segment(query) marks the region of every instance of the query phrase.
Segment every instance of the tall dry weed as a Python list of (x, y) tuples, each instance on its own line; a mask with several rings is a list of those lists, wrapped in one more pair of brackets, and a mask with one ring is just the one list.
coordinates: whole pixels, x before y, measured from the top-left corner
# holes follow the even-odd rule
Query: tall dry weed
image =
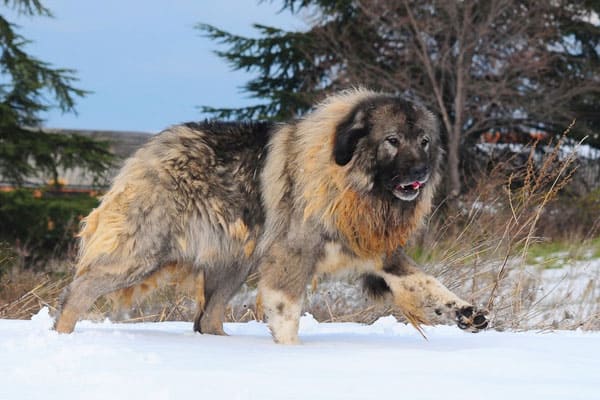
[[(547, 218), (553, 218), (546, 211), (562, 189), (569, 184), (576, 168), (576, 148), (566, 154), (563, 146), (568, 130), (559, 140), (546, 146), (543, 152), (538, 151), (539, 143), (534, 143), (525, 162), (509, 159), (495, 165), (489, 173), (476, 179), (477, 185), (462, 198), (459, 211), (443, 219), (434, 217), (420, 246), (434, 250), (425, 261), (433, 273), (440, 276), (447, 285), (472, 301), (486, 307), (490, 312), (493, 326), (498, 329), (521, 329), (572, 328), (577, 326), (599, 329), (600, 325), (597, 311), (600, 298), (592, 296), (598, 291), (594, 272), (583, 278), (567, 267), (564, 271), (564, 279), (552, 290), (556, 293), (561, 292), (561, 286), (572, 284), (571, 279), (586, 279), (588, 298), (575, 313), (566, 311), (561, 315), (566, 305), (548, 291), (544, 268), (528, 264), (528, 253), (532, 245), (549, 239), (538, 235), (540, 224)], [(459, 232), (454, 236), (448, 234), (452, 230)]]

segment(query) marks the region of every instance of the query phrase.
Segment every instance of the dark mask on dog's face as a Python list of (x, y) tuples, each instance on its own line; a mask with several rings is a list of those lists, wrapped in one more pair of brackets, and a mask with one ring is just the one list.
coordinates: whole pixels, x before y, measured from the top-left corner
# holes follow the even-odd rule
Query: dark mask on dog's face
[(350, 173), (360, 173), (368, 176), (370, 181), (367, 189), (374, 194), (390, 195), (399, 200), (410, 201), (416, 200), (424, 187), (430, 182), (432, 174), (437, 173), (441, 156), (437, 121), (433, 114), (420, 105), (397, 97), (381, 96), (361, 102), (344, 122), (338, 126), (335, 140), (334, 157), (337, 164), (341, 166), (349, 165)]

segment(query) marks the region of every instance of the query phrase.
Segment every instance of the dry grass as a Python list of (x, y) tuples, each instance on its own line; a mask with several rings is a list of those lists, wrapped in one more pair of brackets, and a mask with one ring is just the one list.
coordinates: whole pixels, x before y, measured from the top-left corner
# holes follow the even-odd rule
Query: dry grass
[[(525, 163), (515, 167), (512, 159), (499, 164), (485, 177), (478, 179), (479, 185), (462, 199), (462, 209), (455, 215), (445, 220), (435, 219), (420, 247), (435, 250), (425, 256), (417, 250), (416, 257), (429, 266), (429, 270), (451, 288), (473, 302), (484, 306), (491, 312), (492, 324), (496, 329), (571, 329), (577, 327), (600, 330), (598, 315), (600, 300), (597, 293), (597, 271), (583, 276), (565, 268), (563, 282), (558, 282), (553, 291), (558, 292), (564, 285), (573, 285), (573, 279), (578, 280), (577, 285), (584, 283), (589, 288), (586, 299), (580, 299), (581, 306), (576, 312), (566, 311), (564, 317), (548, 312), (549, 308), (572, 310), (571, 304), (563, 304), (544, 287), (548, 282), (546, 271), (527, 262), (530, 247), (547, 239), (538, 235), (540, 224), (552, 224), (549, 207), (558, 194), (570, 181), (575, 169), (575, 152), (566, 156), (560, 152), (564, 136), (540, 159), (533, 146)], [(448, 235), (459, 226), (457, 235)], [(547, 304), (551, 300), (557, 304)]]
[(58, 298), (63, 288), (70, 282), (70, 278), (58, 278), (45, 274), (27, 271), (16, 274), (9, 274), (5, 277), (0, 279), (0, 318), (23, 319), (28, 319), (39, 311), (43, 306), (55, 310)]

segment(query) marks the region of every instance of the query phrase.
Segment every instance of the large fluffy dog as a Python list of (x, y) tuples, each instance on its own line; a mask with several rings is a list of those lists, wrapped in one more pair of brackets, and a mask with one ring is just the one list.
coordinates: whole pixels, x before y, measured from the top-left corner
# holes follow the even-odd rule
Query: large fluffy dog
[(179, 125), (159, 134), (127, 161), (101, 205), (86, 218), (82, 233), (76, 277), (63, 296), (56, 328), (59, 332), (71, 332), (80, 314), (86, 311), (99, 296), (118, 291), (131, 293), (145, 281), (159, 279), (164, 272), (185, 271), (196, 277), (199, 306), (194, 328), (205, 333), (221, 334), (225, 306), (251, 272), (260, 269), (259, 290), (272, 335), (278, 343), (297, 343), (298, 322), (306, 285), (315, 274), (354, 270), (366, 274), (364, 281), (370, 292), (391, 292), (396, 303), (413, 323), (426, 323), (433, 318), (455, 321), (461, 328), (476, 331), (488, 325), (484, 314), (446, 289), (439, 281), (421, 271), (401, 248), (430, 208), (433, 191), (438, 182), (441, 155), (437, 123), (432, 113), (414, 102), (365, 90), (351, 90), (328, 98), (305, 118), (285, 125), (208, 123)]

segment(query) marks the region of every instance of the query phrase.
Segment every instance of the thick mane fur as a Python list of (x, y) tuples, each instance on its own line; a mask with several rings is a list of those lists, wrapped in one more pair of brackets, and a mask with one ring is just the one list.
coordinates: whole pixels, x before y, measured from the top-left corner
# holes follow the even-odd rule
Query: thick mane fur
[[(429, 185), (425, 187), (417, 203), (392, 202), (372, 196), (367, 196), (353, 189), (349, 175), (353, 165), (352, 161), (344, 166), (337, 165), (333, 158), (333, 146), (336, 129), (341, 120), (360, 102), (381, 94), (363, 89), (354, 89), (329, 98), (326, 102), (319, 105), (315, 111), (299, 122), (294, 133), (298, 145), (301, 150), (296, 154), (297, 160), (296, 168), (302, 168), (301, 173), (296, 174), (296, 190), (300, 192), (298, 198), (303, 200), (304, 219), (315, 218), (320, 220), (330, 232), (341, 232), (351, 249), (361, 258), (374, 258), (390, 252), (405, 244), (411, 234), (418, 226), (423, 217), (430, 211), (433, 192), (438, 179), (436, 173)], [(355, 176), (357, 171), (352, 171)], [(365, 176), (365, 181), (370, 178)]]

